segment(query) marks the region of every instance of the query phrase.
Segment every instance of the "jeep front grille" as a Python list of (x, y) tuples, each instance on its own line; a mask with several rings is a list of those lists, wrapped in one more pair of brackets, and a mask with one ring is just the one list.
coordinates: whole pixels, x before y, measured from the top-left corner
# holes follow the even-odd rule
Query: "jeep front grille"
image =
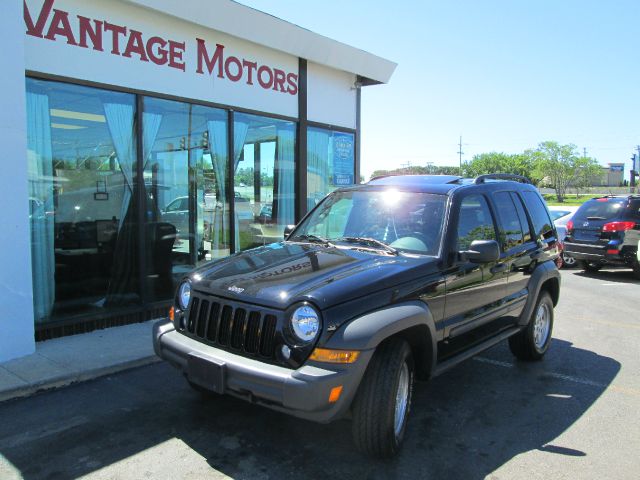
[(260, 356), (273, 359), (276, 340), (278, 321), (277, 313), (253, 306), (229, 301), (192, 292), (193, 298), (187, 314), (185, 327), (183, 333), (212, 345), (250, 356)]

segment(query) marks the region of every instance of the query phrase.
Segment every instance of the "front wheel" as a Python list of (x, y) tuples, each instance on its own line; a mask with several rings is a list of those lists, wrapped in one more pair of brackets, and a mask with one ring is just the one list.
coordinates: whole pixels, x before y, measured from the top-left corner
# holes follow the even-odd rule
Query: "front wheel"
[(518, 333), (509, 338), (509, 346), (512, 353), (519, 359), (527, 361), (536, 361), (542, 359), (549, 347), (551, 341), (554, 317), (553, 302), (548, 292), (542, 291), (539, 296), (531, 317), (526, 328)]
[(396, 338), (379, 345), (366, 371), (353, 404), (353, 418), (352, 431), (355, 444), (360, 451), (369, 455), (380, 458), (390, 458), (399, 451), (405, 431), (412, 398), (414, 375), (414, 363), (410, 347), (404, 339)]
[(576, 259), (570, 255), (563, 252), (562, 255), (563, 263), (563, 267), (566, 268), (572, 268), (576, 266)]

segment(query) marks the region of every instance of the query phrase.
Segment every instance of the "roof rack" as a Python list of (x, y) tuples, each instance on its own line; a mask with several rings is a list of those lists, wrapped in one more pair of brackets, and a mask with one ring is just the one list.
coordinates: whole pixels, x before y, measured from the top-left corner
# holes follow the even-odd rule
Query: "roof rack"
[(490, 174), (480, 175), (474, 179), (474, 184), (479, 184), (486, 183), (486, 180), (509, 180), (518, 181), (525, 184), (531, 184), (532, 182), (526, 177), (520, 175), (512, 174), (500, 173), (495, 174)]

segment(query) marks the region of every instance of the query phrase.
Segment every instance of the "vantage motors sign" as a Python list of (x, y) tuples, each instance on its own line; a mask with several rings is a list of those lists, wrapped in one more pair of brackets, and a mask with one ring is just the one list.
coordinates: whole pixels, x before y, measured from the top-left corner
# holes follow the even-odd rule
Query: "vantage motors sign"
[(297, 58), (162, 14), (118, 1), (24, 0), (26, 68), (30, 70), (137, 89), (293, 116), (297, 116), (297, 101), (298, 85)]

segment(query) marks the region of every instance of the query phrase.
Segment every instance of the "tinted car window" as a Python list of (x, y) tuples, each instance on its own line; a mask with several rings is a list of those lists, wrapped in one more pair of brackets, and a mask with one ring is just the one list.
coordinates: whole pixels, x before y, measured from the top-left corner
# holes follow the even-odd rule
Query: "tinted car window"
[(514, 192), (509, 193), (516, 207), (523, 234), (523, 241), (528, 243), (532, 239), (529, 222), (528, 221), (524, 207), (522, 203), (522, 199)]
[(541, 238), (547, 238), (552, 234), (553, 230), (552, 222), (550, 218), (547, 210), (541, 198), (538, 194), (532, 191), (523, 192), (524, 198), (534, 226), (536, 237)]
[(458, 250), (467, 250), (474, 240), (496, 240), (494, 223), (486, 199), (480, 195), (471, 195), (464, 198), (461, 203), (457, 232), (458, 234)]
[(579, 208), (574, 216), (574, 221), (575, 223), (588, 220), (609, 220), (618, 217), (624, 209), (627, 203), (627, 198), (602, 198), (600, 199), (593, 199), (586, 202)]
[(523, 243), (523, 236), (522, 227), (516, 209), (509, 192), (498, 192), (494, 196), (496, 207), (500, 221), (499, 229), (502, 246), (505, 251)]

